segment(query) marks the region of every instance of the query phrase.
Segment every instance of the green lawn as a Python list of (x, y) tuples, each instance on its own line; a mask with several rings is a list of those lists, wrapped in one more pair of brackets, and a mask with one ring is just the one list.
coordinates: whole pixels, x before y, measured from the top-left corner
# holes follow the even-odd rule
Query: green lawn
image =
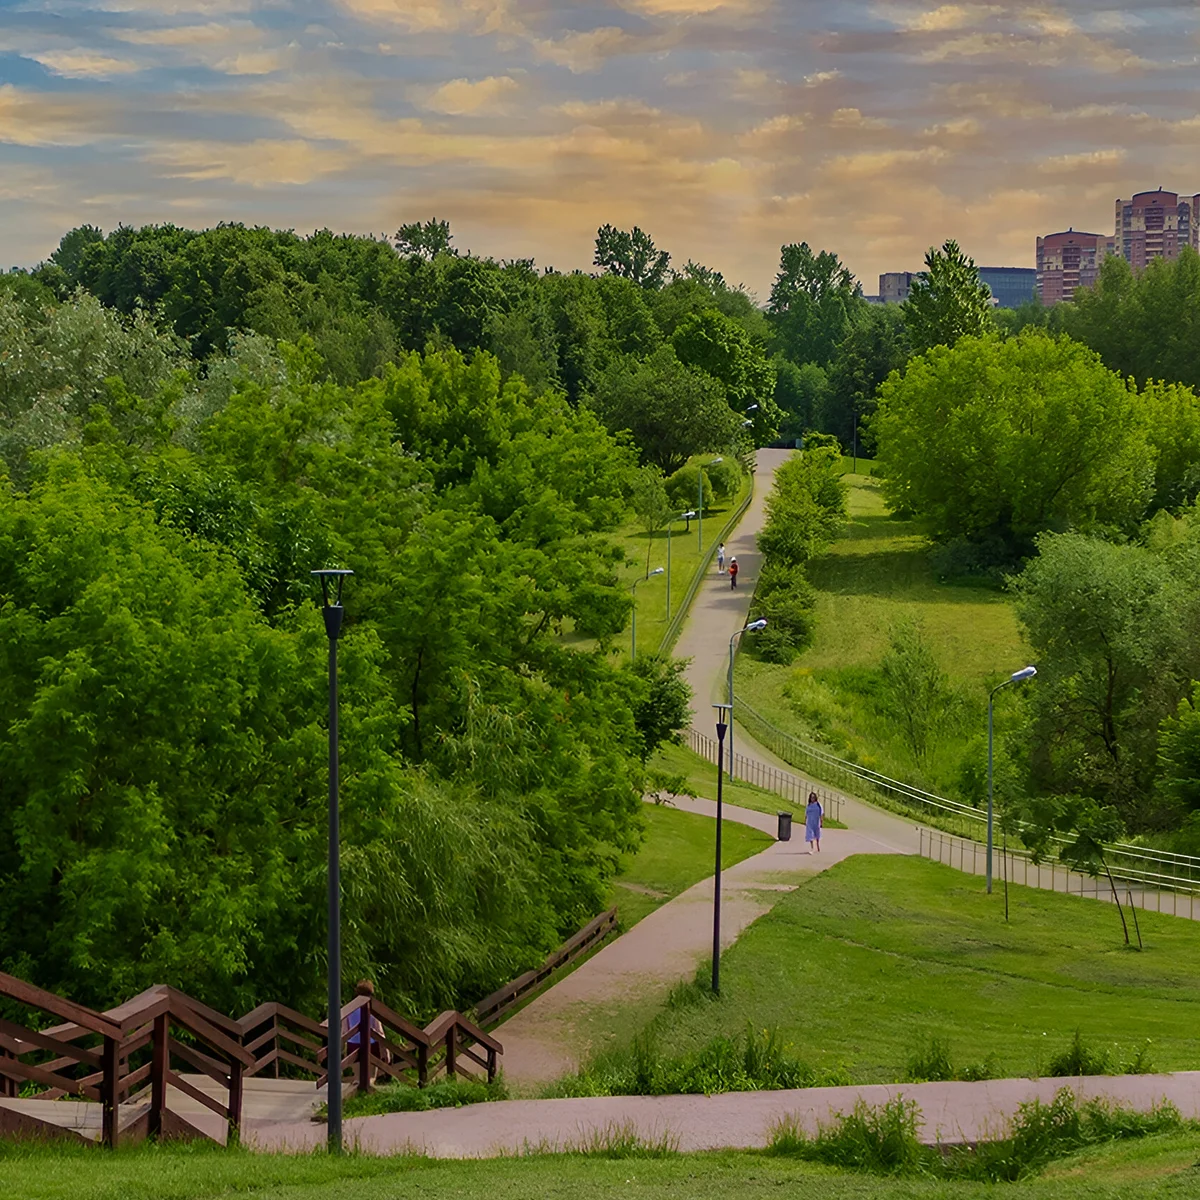
[[(654, 769), (672, 775), (682, 775), (699, 798), (716, 799), (716, 766), (685, 746), (669, 745), (660, 748), (649, 765)], [(748, 783), (725, 779), (722, 789), (723, 802), (764, 813), (775, 815), (780, 811), (791, 811), (798, 821), (802, 815), (799, 807), (773, 792)], [(826, 817), (825, 826), (833, 828), (846, 828), (842, 822)]]
[[(714, 871), (715, 822), (708, 817), (682, 812), (668, 806), (646, 806), (647, 835), (636, 855), (631, 856), (613, 882), (608, 903), (617, 905), (621, 929), (628, 929), (670, 899), (678, 895)], [(723, 822), (722, 867), (729, 867), (766, 848), (773, 839), (758, 830), (733, 822)]]
[(1200, 1188), (1195, 1162), (1200, 1154), (1200, 1135), (1186, 1134), (1108, 1146), (1053, 1165), (1042, 1177), (1018, 1184), (955, 1184), (841, 1173), (814, 1165), (754, 1153), (734, 1152), (617, 1159), (576, 1154), (466, 1161), (440, 1161), (411, 1157), (394, 1158), (260, 1155), (200, 1146), (147, 1146), (112, 1154), (96, 1149), (47, 1146), (11, 1149), (0, 1144), (0, 1191), (18, 1200), (203, 1200), (239, 1196), (266, 1200), (405, 1200), (434, 1196), (467, 1200), (563, 1200), (580, 1195), (641, 1200), (757, 1200), (784, 1196), (790, 1200), (1159, 1200), (1190, 1200)]
[[(636, 590), (638, 654), (657, 653), (668, 623), (666, 574), (668, 530), (659, 530), (650, 539), (634, 517), (616, 533), (616, 540), (624, 548), (626, 560), (618, 569), (618, 578), (628, 589), (640, 579)], [(693, 519), (689, 524), (678, 520), (671, 528), (671, 614), (681, 609), (691, 581), (701, 561), (697, 522)], [(730, 501), (716, 503), (704, 516), (703, 529), (706, 562), (712, 559), (721, 533), (729, 518), (751, 491), (752, 479), (746, 475), (739, 494)], [(628, 627), (616, 645), (627, 655), (632, 642)], [(665, 574), (646, 579), (648, 548), (650, 570), (661, 567)]]
[[(986, 688), (1028, 661), (1029, 651), (1022, 638), (1010, 598), (996, 587), (940, 583), (929, 561), (929, 543), (912, 522), (892, 519), (884, 505), (878, 481), (866, 475), (848, 476), (850, 521), (845, 533), (828, 554), (809, 564), (808, 575), (817, 591), (815, 643), (790, 666), (765, 664), (744, 653), (738, 659), (738, 693), (781, 729), (826, 742), (842, 755), (888, 775), (954, 794), (965, 754), (978, 754), (978, 740), (986, 729)], [(899, 621), (918, 621), (961, 699), (958, 720), (923, 763), (917, 763), (901, 739), (898, 728), (875, 701), (876, 670), (887, 649), (890, 630)], [(997, 706), (997, 728), (1003, 731), (1007, 699)]]
[(921, 859), (896, 856), (861, 856), (844, 861), (799, 887), (749, 928), (723, 958), (721, 1002), (662, 1012), (654, 1024), (665, 1051), (685, 1050), (720, 1034), (737, 1035), (748, 1026), (777, 1029), (800, 1057), (820, 1069), (844, 1068), (855, 1082), (901, 1081), (911, 1055), (935, 1034), (948, 1040), (952, 1059), (958, 1069), (994, 1056), (999, 1075), (1037, 1075), (1079, 1029), (1085, 1041), (1127, 1062), (1149, 1038), (1151, 1063), (1159, 1070), (1200, 1068), (1200, 992), (1200, 931), (1191, 921), (1140, 913), (1145, 952), (1124, 949), (1116, 910), (1107, 904), (1019, 887), (1011, 889), (1011, 924), (1004, 925), (1002, 895), (985, 896), (981, 881)]

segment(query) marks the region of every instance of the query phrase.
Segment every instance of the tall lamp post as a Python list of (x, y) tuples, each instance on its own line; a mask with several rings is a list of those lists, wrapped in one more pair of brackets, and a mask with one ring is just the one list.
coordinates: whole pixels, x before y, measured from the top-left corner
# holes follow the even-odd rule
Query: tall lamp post
[(723, 461), (723, 457), (719, 456), (709, 462), (700, 466), (698, 472), (698, 502), (696, 511), (698, 523), (698, 548), (703, 563), (703, 493), (704, 471), (705, 467), (719, 464)]
[[(641, 580), (634, 580), (631, 589), (633, 599), (631, 623), (631, 662), (636, 659), (636, 589)], [(664, 574), (664, 569), (660, 567), (649, 572), (646, 579)]]
[(724, 756), (723, 751), (724, 738), (731, 725), (729, 705), (718, 704), (713, 706), (717, 711), (716, 729), (718, 746), (717, 806), (714, 887), (712, 972), (711, 988), (714, 995), (719, 995), (720, 941), (722, 839), (722, 821), (723, 801), (722, 790)]
[(670, 518), (667, 523), (668, 535), (666, 579), (666, 618), (669, 625), (671, 618), (671, 548), (673, 525), (676, 520), (683, 519), (690, 525), (690, 519), (696, 515), (695, 511), (690, 510), (675, 517)]
[(727, 705), (729, 717), (729, 773), (731, 780), (734, 776), (733, 725), (734, 685), (734, 665), (737, 640), (746, 633), (762, 631), (767, 625), (767, 621), (764, 617), (750, 623), (740, 630), (735, 632), (729, 641), (729, 657), (727, 677)]
[(322, 609), (328, 641), (329, 713), (329, 791), (328, 816), (328, 991), (327, 1068), (328, 1147), (331, 1153), (340, 1154), (342, 1149), (341, 1024), (340, 866), (337, 647), (343, 624), (342, 588), (346, 578), (354, 573), (350, 570), (326, 569), (311, 571), (312, 575), (320, 579), (322, 591)]
[(986, 870), (986, 892), (991, 895), (993, 875), (993, 824), (994, 802), (993, 775), (993, 716), (994, 698), (998, 691), (1011, 684), (1025, 681), (1034, 677), (1037, 673), (1036, 667), (1028, 666), (1010, 675), (1009, 679), (994, 687), (989, 694), (988, 711), (988, 792)]

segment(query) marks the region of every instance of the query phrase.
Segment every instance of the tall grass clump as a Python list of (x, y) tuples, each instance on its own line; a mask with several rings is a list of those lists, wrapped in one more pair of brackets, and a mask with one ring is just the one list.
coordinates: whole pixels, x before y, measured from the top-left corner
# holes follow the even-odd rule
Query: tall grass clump
[(844, 1071), (819, 1071), (796, 1057), (774, 1029), (758, 1031), (750, 1025), (740, 1037), (716, 1036), (693, 1051), (675, 1055), (662, 1050), (652, 1030), (637, 1036), (629, 1047), (605, 1052), (592, 1060), (582, 1071), (558, 1081), (545, 1094), (550, 1097), (620, 1095), (709, 1094), (759, 1090), (776, 1090), (841, 1085), (850, 1082)]
[(977, 1081), (998, 1078), (1000, 1067), (995, 1055), (988, 1055), (983, 1061), (956, 1068), (953, 1064), (949, 1042), (935, 1034), (916, 1050), (908, 1060), (905, 1077), (908, 1082), (950, 1081)]
[(920, 1114), (917, 1103), (899, 1096), (874, 1109), (860, 1101), (849, 1115), (841, 1114), (834, 1125), (819, 1127), (816, 1137), (808, 1137), (793, 1117), (778, 1124), (774, 1131), (766, 1153), (791, 1156), (840, 1168), (893, 1176), (919, 1176), (962, 1181), (1013, 1182), (1037, 1174), (1054, 1161), (1088, 1147), (1114, 1141), (1160, 1135), (1200, 1128), (1200, 1123), (1184, 1121), (1175, 1107), (1166, 1102), (1143, 1114), (1095, 1100), (1080, 1105), (1072, 1092), (1064, 1087), (1049, 1104), (1034, 1100), (1020, 1105), (1007, 1137), (969, 1147), (941, 1148), (922, 1144), (916, 1135)]
[(399, 1112), (414, 1112), (445, 1108), (453, 1108), (509, 1098), (502, 1076), (490, 1083), (459, 1077), (444, 1077), (424, 1088), (401, 1082), (386, 1083), (369, 1093), (352, 1096), (346, 1100), (344, 1112), (345, 1117), (357, 1117)]
[(872, 1107), (860, 1100), (850, 1114), (841, 1114), (835, 1124), (819, 1126), (816, 1138), (808, 1138), (794, 1120), (782, 1122), (775, 1130), (767, 1149), (768, 1154), (790, 1155), (840, 1168), (886, 1175), (913, 1175), (925, 1173), (931, 1165), (931, 1151), (916, 1138), (919, 1112), (916, 1102), (898, 1096), (881, 1106)]

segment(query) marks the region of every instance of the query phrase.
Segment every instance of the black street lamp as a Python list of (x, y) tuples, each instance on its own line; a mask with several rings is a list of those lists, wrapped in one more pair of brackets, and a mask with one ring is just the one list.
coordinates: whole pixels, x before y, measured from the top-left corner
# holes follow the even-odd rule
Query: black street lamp
[(731, 714), (729, 705), (716, 704), (717, 716), (716, 730), (718, 743), (717, 805), (714, 886), (713, 942), (712, 965), (712, 993), (719, 996), (720, 934), (722, 847), (723, 780), (724, 740), (729, 727), (728, 722)]
[(342, 590), (345, 579), (354, 572), (341, 569), (325, 569), (309, 572), (321, 581), (324, 622), (328, 640), (329, 718), (328, 887), (328, 984), (327, 1085), (328, 1146), (331, 1153), (340, 1154), (342, 1149), (342, 1089), (340, 906), (340, 861), (337, 645), (343, 622)]

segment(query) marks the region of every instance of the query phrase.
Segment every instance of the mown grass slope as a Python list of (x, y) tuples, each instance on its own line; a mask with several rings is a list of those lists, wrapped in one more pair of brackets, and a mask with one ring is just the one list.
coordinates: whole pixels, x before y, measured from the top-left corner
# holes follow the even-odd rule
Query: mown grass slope
[[(763, 663), (744, 653), (738, 660), (738, 693), (773, 723), (787, 731), (826, 742), (840, 754), (890, 775), (932, 788), (955, 791), (965, 758), (978, 758), (985, 729), (987, 689), (1029, 660), (1029, 651), (1020, 632), (1011, 598), (998, 587), (941, 582), (934, 573), (929, 543), (914, 522), (890, 517), (883, 501), (879, 481), (867, 475), (848, 476), (850, 521), (844, 534), (825, 556), (809, 564), (808, 575), (817, 592), (815, 643), (788, 666)], [(957, 695), (954, 715), (923, 762), (915, 760), (883, 698), (878, 667), (887, 650), (893, 627), (917, 622)], [(1003, 729), (1007, 696), (998, 708), (998, 729)]]
[(1011, 922), (1005, 925), (1002, 895), (985, 896), (981, 880), (915, 857), (861, 856), (846, 860), (804, 884), (748, 929), (722, 959), (722, 998), (666, 1012), (655, 1021), (658, 1040), (666, 1050), (684, 1050), (719, 1034), (736, 1035), (748, 1027), (777, 1030), (802, 1058), (820, 1069), (844, 1068), (855, 1082), (902, 1081), (911, 1058), (935, 1036), (945, 1039), (958, 1069), (991, 1059), (991, 1073), (1006, 1076), (1040, 1075), (1079, 1030), (1086, 1044), (1110, 1054), (1114, 1067), (1131, 1062), (1149, 1039), (1149, 1062), (1158, 1070), (1200, 1068), (1195, 1031), (1200, 1020), (1200, 996), (1193, 985), (1200, 972), (1200, 931), (1193, 922), (1151, 913), (1139, 914), (1145, 951), (1124, 948), (1117, 912), (1109, 904), (1022, 887), (1011, 888)]

